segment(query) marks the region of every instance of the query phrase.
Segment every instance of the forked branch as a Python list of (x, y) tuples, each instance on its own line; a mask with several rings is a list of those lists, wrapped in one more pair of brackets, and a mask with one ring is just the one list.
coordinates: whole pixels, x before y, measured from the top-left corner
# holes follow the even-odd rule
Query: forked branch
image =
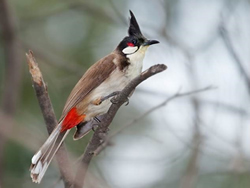
[[(167, 68), (166, 65), (161, 64), (159, 65), (154, 65), (134, 79), (120, 92), (112, 99), (113, 103), (106, 114), (102, 118), (102, 120), (99, 125), (97, 129), (93, 135), (86, 148), (82, 159), (81, 164), (78, 169), (76, 175), (74, 182), (74, 188), (83, 188), (84, 180), (88, 167), (96, 149), (99, 147), (108, 129), (108, 128), (121, 105), (126, 102), (128, 97), (133, 90), (142, 82), (148, 78), (158, 73), (163, 71)], [(43, 79), (42, 74), (35, 60), (32, 52), (31, 51), (27, 54), (26, 54), (28, 62), (29, 68), (32, 78), (33, 84), (43, 115), (49, 134), (52, 132), (57, 123), (53, 108), (47, 91), (47, 87)], [(64, 182), (66, 188), (72, 187), (72, 177), (71, 168), (68, 157), (67, 153), (64, 146), (61, 146), (56, 155), (57, 161), (59, 165), (61, 175)]]
[(201, 92), (207, 91), (211, 89), (213, 89), (216, 87), (209, 86), (204, 88), (188, 92), (179, 93), (179, 92), (170, 97), (166, 98), (163, 102), (155, 106), (148, 110), (144, 113), (136, 118), (132, 120), (128, 123), (124, 125), (119, 129), (113, 133), (107, 136), (101, 145), (94, 151), (94, 155), (96, 156), (97, 155), (104, 149), (109, 145), (112, 145), (111, 140), (114, 137), (123, 131), (127, 128), (133, 125), (144, 118), (148, 116), (148, 115), (156, 110), (165, 106), (171, 101), (178, 98), (187, 96)]
[(94, 154), (94, 152), (102, 143), (103, 139), (105, 136), (107, 132), (108, 128), (121, 105), (126, 102), (128, 97), (133, 90), (142, 82), (152, 76), (156, 74), (165, 70), (166, 70), (167, 66), (163, 64), (159, 64), (151, 67), (145, 71), (143, 72), (137, 77), (130, 82), (118, 95), (113, 98), (113, 103), (106, 114), (104, 116), (97, 129), (93, 135), (86, 148), (79, 167), (77, 172), (76, 175), (74, 183), (74, 188), (81, 188), (83, 187), (84, 181), (88, 167)]

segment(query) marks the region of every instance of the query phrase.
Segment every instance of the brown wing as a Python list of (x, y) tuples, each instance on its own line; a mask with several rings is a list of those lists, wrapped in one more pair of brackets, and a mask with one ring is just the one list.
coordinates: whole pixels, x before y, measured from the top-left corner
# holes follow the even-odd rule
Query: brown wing
[(94, 89), (100, 85), (105, 79), (107, 79), (111, 72), (115, 70), (116, 68), (116, 64), (112, 61), (117, 57), (114, 53), (103, 58), (90, 67), (87, 71), (78, 82), (73, 89), (70, 94), (66, 102), (65, 106), (63, 110), (62, 115), (59, 121), (61, 121), (63, 117), (67, 116), (66, 115), (70, 110), (72, 108), (75, 106), (84, 99), (84, 97)]

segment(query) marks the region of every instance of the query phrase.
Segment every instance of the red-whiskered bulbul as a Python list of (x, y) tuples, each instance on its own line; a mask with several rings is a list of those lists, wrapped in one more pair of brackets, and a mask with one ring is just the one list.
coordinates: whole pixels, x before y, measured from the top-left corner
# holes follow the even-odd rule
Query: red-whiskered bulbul
[[(121, 41), (115, 50), (105, 57), (101, 59), (89, 68), (73, 89), (68, 98), (58, 124), (45, 142), (35, 155), (32, 158), (31, 162), (32, 162), (30, 170), (32, 180), (37, 183), (40, 183), (52, 159), (66, 137), (72, 127), (80, 128), (78, 126), (90, 121), (94, 118), (107, 112), (112, 103), (110, 100), (101, 101), (104, 97), (109, 95), (113, 92), (120, 91), (133, 79), (141, 73), (144, 56), (149, 45), (160, 43), (155, 40), (149, 40), (144, 37), (141, 32), (139, 26), (133, 13), (130, 11), (131, 18), (127, 36)], [(77, 131), (74, 136), (74, 139), (78, 139), (87, 134), (89, 130), (84, 134), (81, 134), (81, 137), (78, 136)]]

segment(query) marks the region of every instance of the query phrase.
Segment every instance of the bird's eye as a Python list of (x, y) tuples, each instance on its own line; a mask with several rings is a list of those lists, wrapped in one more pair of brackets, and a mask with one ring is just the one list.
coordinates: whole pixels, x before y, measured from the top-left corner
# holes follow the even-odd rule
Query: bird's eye
[(128, 41), (127, 46), (134, 47), (134, 44), (130, 42), (129, 43)]
[(135, 46), (137, 44), (137, 40), (135, 39), (133, 39), (132, 42)]

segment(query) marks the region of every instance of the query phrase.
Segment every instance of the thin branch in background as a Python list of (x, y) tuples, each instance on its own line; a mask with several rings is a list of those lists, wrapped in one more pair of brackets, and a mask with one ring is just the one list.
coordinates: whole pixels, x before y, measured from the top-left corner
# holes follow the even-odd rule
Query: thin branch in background
[(100, 8), (96, 6), (90, 1), (76, 1), (74, 2), (70, 1), (71, 3), (69, 3), (68, 7), (71, 9), (77, 10), (81, 12), (87, 13), (93, 17), (97, 17), (97, 19), (98, 19), (102, 18), (102, 22), (104, 22), (104, 21), (108, 23), (115, 24), (119, 23), (115, 20), (113, 15), (110, 14), (110, 11), (106, 10), (102, 8)]
[(158, 73), (163, 71), (167, 68), (166, 65), (161, 64), (159, 65), (155, 65), (151, 67), (142, 73), (137, 77), (130, 82), (117, 96), (112, 99), (113, 103), (106, 114), (104, 116), (97, 129), (93, 135), (86, 148), (82, 159), (78, 169), (76, 175), (74, 183), (74, 188), (81, 188), (83, 187), (88, 167), (96, 150), (100, 145), (103, 138), (106, 135), (108, 128), (121, 105), (126, 102), (128, 97), (135, 88), (142, 82), (148, 78)]
[(112, 145), (111, 140), (114, 137), (119, 134), (123, 131), (129, 127), (133, 125), (139, 121), (140, 121), (146, 117), (151, 113), (160, 108), (165, 106), (171, 101), (178, 98), (187, 96), (201, 92), (207, 91), (211, 89), (215, 89), (213, 88), (215, 87), (209, 86), (202, 89), (192, 91), (183, 93), (179, 93), (179, 92), (163, 101), (163, 102), (150, 109), (138, 117), (134, 119), (130, 122), (122, 126), (121, 127), (121, 128), (105, 138), (105, 141), (95, 150), (94, 154), (97, 155), (107, 146), (110, 145)]
[[(0, 0), (0, 25), (2, 33), (5, 62), (6, 67), (4, 83), (5, 86), (3, 91), (2, 106), (2, 110), (6, 115), (10, 116), (14, 116), (16, 109), (17, 104), (20, 94), (21, 75), (22, 71), (21, 67), (22, 65), (22, 60), (16, 36), (15, 29), (16, 25), (13, 14), (9, 5), (10, 2), (6, 0)], [(1, 135), (0, 140), (0, 188), (3, 183), (3, 159), (4, 149), (6, 141), (6, 137)], [(3, 125), (7, 129), (12, 130), (12, 126), (5, 124)]]
[(191, 98), (193, 104), (195, 116), (194, 123), (193, 131), (192, 146), (193, 146), (192, 149), (191, 154), (188, 161), (187, 166), (183, 175), (181, 178), (180, 183), (180, 188), (191, 188), (195, 187), (197, 181), (199, 170), (199, 166), (198, 162), (202, 149), (202, 145), (204, 138), (201, 134), (200, 125), (200, 104), (195, 96)]
[(125, 19), (123, 13), (122, 15), (119, 9), (118, 9), (113, 0), (108, 0), (112, 9), (114, 10), (116, 15), (114, 16), (117, 17), (118, 17), (120, 22), (121, 23), (126, 26), (127, 24), (127, 20)]
[[(239, 107), (234, 105), (219, 101), (203, 99), (197, 99), (200, 104), (200, 105), (205, 106), (211, 106), (216, 108), (220, 108), (220, 109), (225, 111), (226, 113), (239, 114), (242, 116), (246, 117), (250, 115), (249, 112), (242, 107)], [(153, 91), (142, 88), (138, 88), (136, 91), (145, 95), (153, 95), (158, 97), (165, 98), (166, 95), (170, 95), (167, 93), (167, 94), (163, 92)]]
[(236, 50), (235, 50), (230, 37), (228, 32), (223, 22), (223, 20), (219, 28), (220, 34), (227, 49), (229, 53), (235, 61), (240, 73), (241, 73), (247, 85), (247, 89), (250, 95), (250, 79), (248, 75), (243, 66), (243, 64), (240, 58), (236, 52)]
[(5, 76), (5, 87), (3, 97), (3, 108), (5, 112), (9, 115), (13, 115), (15, 112), (18, 99), (21, 80), (21, 74), (22, 60), (21, 55), (19, 49), (18, 43), (15, 32), (15, 27), (14, 18), (12, 17), (12, 13), (9, 6), (7, 1), (5, 0), (0, 0), (0, 22), (2, 29), (3, 40), (4, 44), (5, 62), (7, 68)]
[(22, 25), (20, 25), (20, 29), (21, 31), (25, 30), (28, 26), (32, 25), (34, 27), (49, 18), (63, 13), (66, 11), (71, 10), (78, 11), (83, 14), (87, 14), (91, 17), (95, 17), (98, 21), (101, 17), (102, 18), (102, 22), (104, 22), (112, 24), (121, 24), (115, 19), (114, 18), (115, 16), (111, 14), (109, 10), (105, 10), (102, 6), (102, 8), (98, 8), (92, 1), (65, 1), (66, 4), (60, 8), (54, 9), (53, 10), (49, 9), (48, 11), (43, 11), (43, 14), (32, 14), (31, 16), (25, 17), (23, 18)]
[[(73, 61), (68, 59), (63, 58), (47, 49), (38, 46), (32, 45), (26, 41), (22, 41), (20, 38), (19, 42), (20, 46), (25, 49), (33, 49), (33, 50), (36, 54), (36, 58), (44, 61), (44, 63), (51, 65), (56, 68), (59, 69), (72, 73), (77, 75), (82, 76), (82, 74), (81, 67), (75, 62), (71, 62)], [(69, 65), (68, 61), (72, 63)]]
[[(6, 137), (6, 139), (10, 140), (16, 143), (17, 143), (24, 148), (28, 148), (29, 150), (34, 151), (38, 149), (36, 148), (40, 145), (41, 141), (34, 133), (32, 130), (27, 127), (21, 125), (20, 122), (13, 120), (15, 119), (11, 116), (9, 116), (1, 110), (0, 111), (0, 116), (1, 124), (6, 126), (0, 126), (0, 137)], [(10, 130), (6, 125), (13, 127), (15, 127), (14, 129)], [(32, 140), (32, 142), (29, 141)]]
[[(55, 126), (56, 128), (57, 122), (56, 117), (53, 108), (47, 91), (47, 87), (43, 80), (42, 74), (37, 64), (31, 51), (27, 54), (26, 54), (29, 67), (29, 70), (32, 77), (33, 84), (36, 94), (45, 122), (47, 126), (47, 130), (50, 135), (53, 130)], [(69, 188), (72, 186), (72, 182), (73, 178), (70, 162), (69, 161), (67, 151), (63, 144), (56, 153), (56, 157), (61, 175), (64, 182), (65, 188)]]
[(56, 188), (56, 187), (61, 180), (63, 178), (61, 177), (59, 178), (54, 182), (50, 188)]
[(197, 180), (198, 172), (198, 161), (200, 154), (201, 147), (202, 141), (202, 137), (198, 129), (198, 131), (196, 130), (198, 126), (195, 126), (195, 131), (193, 137), (193, 144), (194, 146), (188, 163), (183, 176), (181, 179), (180, 184), (180, 188), (191, 188), (195, 187), (195, 184)]
[(223, 102), (220, 101), (206, 100), (201, 99), (201, 100), (198, 101), (202, 104), (200, 105), (212, 106), (216, 108), (218, 108), (222, 110), (227, 113), (236, 114), (238, 114), (245, 117), (248, 117), (250, 114), (247, 110), (242, 107), (238, 107), (238, 106)]
[[(202, 143), (204, 139), (202, 135), (201, 134), (200, 126), (201, 118), (200, 112), (201, 106), (196, 96), (192, 96), (191, 99), (194, 115), (194, 122), (192, 134), (193, 134), (192, 141), (193, 148), (192, 149), (187, 166), (180, 180), (180, 188), (191, 188), (195, 187), (197, 180), (199, 170), (199, 166), (198, 162), (202, 149)], [(198, 80), (195, 73), (194, 60), (194, 56), (189, 56), (188, 58), (189, 68), (188, 70), (190, 71), (189, 78), (193, 88), (197, 88), (198, 84)]]

